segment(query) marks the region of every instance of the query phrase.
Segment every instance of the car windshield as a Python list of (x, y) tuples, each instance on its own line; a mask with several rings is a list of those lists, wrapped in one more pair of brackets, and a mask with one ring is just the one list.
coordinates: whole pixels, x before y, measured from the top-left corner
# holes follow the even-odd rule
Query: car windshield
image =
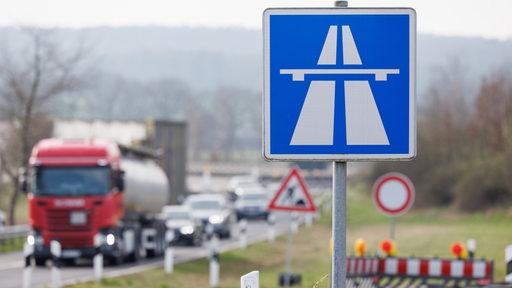
[(190, 218), (189, 213), (182, 211), (166, 211), (165, 214), (166, 219), (175, 220), (186, 220)]
[(240, 199), (248, 201), (259, 201), (266, 200), (267, 198), (267, 196), (265, 194), (261, 193), (255, 193), (251, 194), (243, 194), (239, 196), (240, 198)]
[(218, 210), (222, 209), (221, 203), (219, 201), (211, 200), (195, 200), (189, 202), (190, 207), (195, 210)]
[(110, 185), (110, 175), (109, 168), (105, 166), (92, 166), (90, 167), (37, 167), (33, 176), (33, 182), (32, 192), (36, 195), (67, 196), (103, 195), (108, 193)]

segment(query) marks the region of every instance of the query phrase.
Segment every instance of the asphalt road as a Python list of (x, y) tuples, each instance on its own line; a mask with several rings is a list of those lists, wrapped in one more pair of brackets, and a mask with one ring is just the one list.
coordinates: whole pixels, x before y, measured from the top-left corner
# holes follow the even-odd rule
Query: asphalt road
[[(24, 259), (21, 251), (0, 255), (0, 287), (5, 288), (18, 287), (22, 287), (22, 282), (24, 267)], [(91, 261), (78, 262), (76, 265), (63, 265), (60, 270), (61, 278), (61, 283), (64, 285), (94, 280), (94, 274)], [(108, 266), (104, 267), (104, 277), (115, 277), (153, 268), (161, 267), (163, 270), (163, 257), (159, 257), (152, 259), (143, 259), (136, 264), (129, 263), (118, 266)], [(175, 263), (184, 262), (204, 257), (208, 257), (209, 253), (209, 245), (207, 241), (200, 247), (174, 247)], [(266, 221), (258, 220), (249, 220), (247, 228), (247, 242), (252, 243), (260, 241), (267, 241), (267, 237), (268, 225)], [(46, 267), (32, 267), (32, 287), (51, 287), (51, 262), (49, 261)], [(278, 212), (276, 214), (276, 221), (275, 230), (277, 235), (287, 232), (290, 226), (290, 214)], [(223, 239), (219, 241), (219, 252), (223, 252), (231, 249), (240, 249), (240, 244), (239, 235), (235, 234), (231, 239)]]

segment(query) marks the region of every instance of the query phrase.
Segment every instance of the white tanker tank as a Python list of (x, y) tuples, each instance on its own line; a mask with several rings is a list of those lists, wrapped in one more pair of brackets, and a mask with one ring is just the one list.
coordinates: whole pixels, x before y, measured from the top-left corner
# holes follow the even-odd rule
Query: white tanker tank
[(168, 201), (170, 191), (170, 187), (168, 179), (164, 171), (153, 159), (140, 157), (122, 156), (121, 161), (121, 168), (124, 172), (124, 190), (125, 218), (130, 218), (143, 216), (146, 218), (153, 218), (156, 214), (160, 212), (162, 208)]

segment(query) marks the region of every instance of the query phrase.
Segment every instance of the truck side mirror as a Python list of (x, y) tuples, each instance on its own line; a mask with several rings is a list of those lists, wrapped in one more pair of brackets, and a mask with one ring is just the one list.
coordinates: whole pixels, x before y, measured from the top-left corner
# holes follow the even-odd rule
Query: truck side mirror
[(29, 193), (28, 192), (28, 184), (26, 180), (27, 179), (22, 179), (24, 180), (19, 180), (19, 185), (18, 183), (20, 191), (24, 193), (25, 194)]
[(28, 190), (27, 175), (26, 170), (22, 167), (21, 166), (18, 170), (18, 186), (21, 192), (22, 192), (25, 194), (29, 193), (28, 192)]
[(121, 192), (124, 191), (125, 187), (124, 178), (124, 173), (126, 173), (122, 170), (120, 170), (117, 174), (115, 180), (115, 185), (117, 189)]

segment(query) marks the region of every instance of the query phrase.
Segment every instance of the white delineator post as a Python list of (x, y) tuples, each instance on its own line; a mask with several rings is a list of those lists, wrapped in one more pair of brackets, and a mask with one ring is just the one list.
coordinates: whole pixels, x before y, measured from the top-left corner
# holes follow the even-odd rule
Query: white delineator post
[(242, 276), (241, 275), (240, 282), (241, 288), (259, 288), (259, 271), (253, 271), (249, 273)]
[(22, 287), (25, 288), (29, 288), (31, 285), (32, 268), (31, 263), (31, 259), (33, 255), (34, 249), (34, 245), (27, 242), (24, 245), (23, 253), (24, 251), (25, 264), (23, 272), (23, 277), (22, 282), (23, 280)]
[(174, 231), (172, 230), (167, 230), (165, 235), (167, 246), (165, 253), (165, 272), (170, 275), (173, 271), (174, 259), (174, 253), (172, 245), (172, 241), (174, 240)]
[(211, 288), (215, 288), (219, 286), (219, 274), (220, 270), (219, 255), (217, 250), (218, 246), (218, 236), (215, 234), (213, 234), (210, 241), (210, 255), (209, 276), (209, 283)]
[(276, 225), (275, 215), (272, 213), (270, 213), (267, 220), (268, 227), (267, 234), (267, 238), (270, 243), (273, 243), (275, 240), (275, 223)]
[(510, 245), (506, 247), (505, 252), (506, 272), (505, 282), (510, 283), (512, 283), (512, 245)]
[(102, 279), (103, 275), (103, 255), (101, 252), (101, 248), (103, 244), (104, 238), (100, 233), (99, 233), (94, 236), (94, 244), (95, 254), (93, 258), (93, 267), (94, 271), (95, 279), (97, 283)]
[(238, 224), (239, 226), (239, 243), (240, 249), (245, 250), (247, 246), (247, 220), (245, 219), (241, 219)]
[(50, 249), (52, 256), (52, 267), (51, 271), (52, 279), (52, 287), (55, 288), (61, 287), (61, 281), (60, 266), (61, 248), (61, 244), (56, 240), (52, 240), (50, 243)]
[(476, 245), (476, 240), (471, 238), (472, 239), (468, 239), (466, 245), (467, 245), (468, 255), (470, 259), (474, 259), (475, 255)]

